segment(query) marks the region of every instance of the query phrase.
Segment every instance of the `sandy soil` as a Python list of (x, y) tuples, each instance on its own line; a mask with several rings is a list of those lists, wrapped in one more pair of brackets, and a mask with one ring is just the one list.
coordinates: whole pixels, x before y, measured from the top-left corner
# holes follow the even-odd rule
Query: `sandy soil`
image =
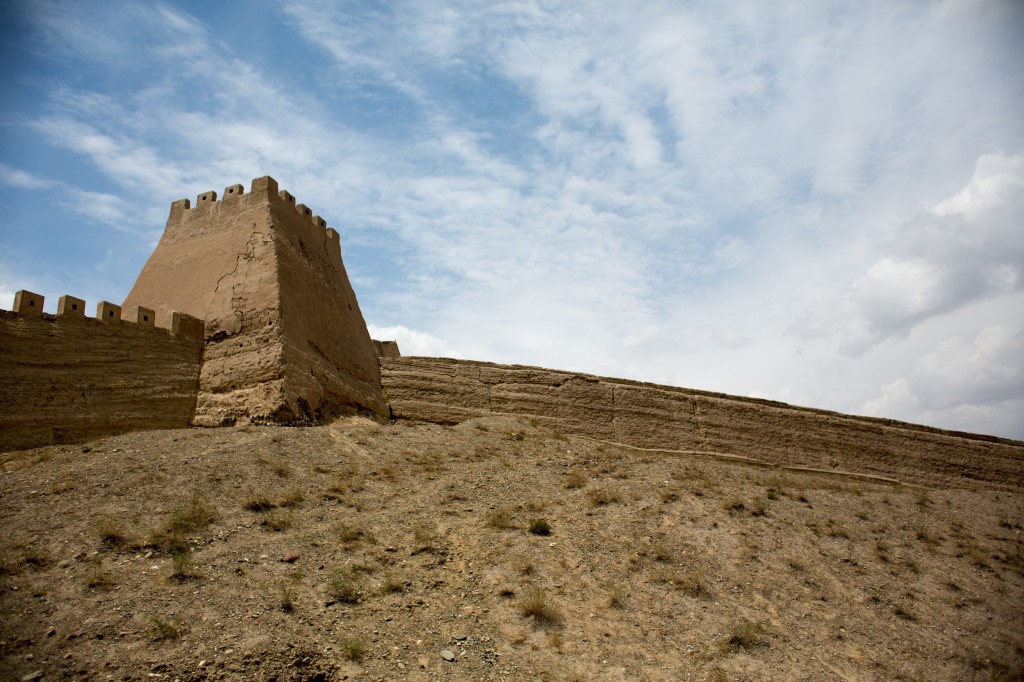
[(490, 416), (453, 427), (347, 420), (316, 428), (241, 427), (136, 433), (76, 446), (51, 447), (0, 455), (0, 675), (3, 679), (262, 680), (1019, 680), (1024, 674), (1024, 494), (959, 488), (931, 489), (632, 449), (566, 435), (519, 420)]

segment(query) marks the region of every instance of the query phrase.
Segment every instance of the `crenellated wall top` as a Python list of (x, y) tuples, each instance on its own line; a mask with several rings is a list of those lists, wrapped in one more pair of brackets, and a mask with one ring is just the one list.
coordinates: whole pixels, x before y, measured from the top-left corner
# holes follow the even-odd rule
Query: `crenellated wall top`
[(16, 291), (12, 312), (20, 316), (42, 318), (53, 320), (93, 320), (107, 324), (131, 324), (143, 329), (163, 329), (177, 335), (200, 340), (205, 339), (205, 325), (204, 321), (189, 315), (171, 310), (163, 324), (157, 325), (157, 316), (153, 309), (140, 306), (132, 306), (123, 316), (121, 306), (107, 301), (101, 301), (97, 304), (95, 318), (86, 318), (86, 300), (68, 295), (59, 297), (57, 316), (46, 315), (43, 311), (45, 296), (25, 290)]
[(252, 180), (249, 194), (245, 195), (243, 184), (236, 184), (226, 187), (219, 201), (217, 192), (212, 190), (197, 195), (195, 206), (186, 198), (172, 202), (170, 212), (169, 223), (184, 220), (186, 216), (194, 212), (202, 212), (216, 206), (223, 210), (244, 196), (258, 196), (273, 204), (283, 204), (292, 208), (315, 226), (325, 231), (329, 240), (341, 243), (338, 232), (328, 226), (327, 221), (315, 214), (307, 205), (297, 202), (296, 197), (286, 190), (279, 189), (277, 181), (269, 175)]

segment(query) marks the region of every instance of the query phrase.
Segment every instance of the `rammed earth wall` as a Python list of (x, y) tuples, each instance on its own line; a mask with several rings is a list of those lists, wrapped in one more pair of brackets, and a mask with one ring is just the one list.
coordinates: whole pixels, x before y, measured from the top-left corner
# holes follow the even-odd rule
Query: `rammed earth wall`
[(201, 325), (175, 333), (145, 322), (120, 321), (120, 310), (100, 307), (111, 314), (107, 321), (76, 315), (22, 315), (0, 310), (0, 450), (10, 450), (56, 443), (65, 443), (130, 431), (189, 426), (195, 409), (202, 350)]
[(438, 358), (384, 357), (381, 361), (383, 388), (396, 418), (452, 424), (488, 414), (522, 415), (562, 431), (637, 447), (754, 458), (770, 464), (877, 475), (925, 485), (974, 484), (992, 488), (1024, 489), (1024, 442), (950, 431), (882, 419), (852, 416), (769, 401), (547, 369)]

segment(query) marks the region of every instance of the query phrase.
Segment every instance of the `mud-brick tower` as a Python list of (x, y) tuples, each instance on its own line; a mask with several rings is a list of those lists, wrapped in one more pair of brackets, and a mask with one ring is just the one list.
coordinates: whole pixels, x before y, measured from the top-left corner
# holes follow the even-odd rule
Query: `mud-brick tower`
[(185, 199), (174, 202), (162, 238), (122, 306), (146, 305), (165, 317), (172, 309), (205, 320), (205, 344), (194, 424), (208, 426), (230, 424), (245, 417), (258, 421), (292, 422), (303, 419), (320, 419), (353, 411), (382, 415), (387, 413), (375, 350), (342, 262), (339, 234), (286, 191), (279, 191), (276, 180), (268, 176), (253, 180), (248, 195), (241, 184), (227, 187), (220, 202), (215, 191), (199, 194), (195, 208)]

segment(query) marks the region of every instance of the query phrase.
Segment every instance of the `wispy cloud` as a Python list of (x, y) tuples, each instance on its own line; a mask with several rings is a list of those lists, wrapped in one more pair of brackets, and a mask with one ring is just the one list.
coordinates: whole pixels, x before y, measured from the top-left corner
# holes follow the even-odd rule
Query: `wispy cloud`
[(46, 189), (56, 184), (51, 180), (46, 179), (20, 169), (12, 168), (4, 164), (0, 163), (0, 185), (4, 185), (21, 189)]

